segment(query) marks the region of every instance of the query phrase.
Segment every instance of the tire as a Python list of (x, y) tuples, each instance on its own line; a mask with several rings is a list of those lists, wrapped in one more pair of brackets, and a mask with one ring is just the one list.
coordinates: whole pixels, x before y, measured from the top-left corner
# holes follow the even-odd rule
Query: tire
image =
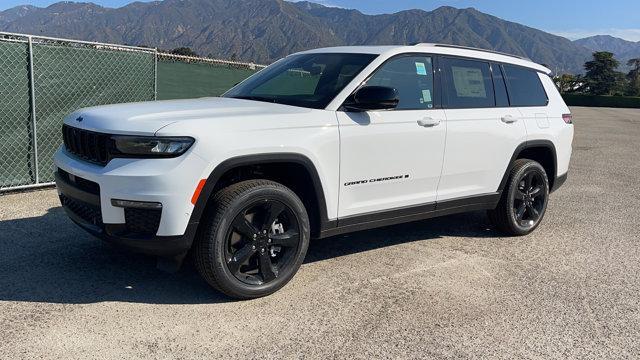
[(538, 162), (528, 159), (519, 159), (514, 162), (507, 183), (497, 207), (493, 210), (488, 211), (489, 219), (500, 231), (508, 235), (517, 236), (527, 235), (537, 228), (541, 222), (545, 214), (549, 196), (549, 184), (547, 175), (544, 169)]
[[(211, 209), (206, 212), (196, 242), (194, 256), (197, 269), (207, 283), (228, 296), (239, 299), (249, 299), (269, 295), (280, 289), (291, 280), (303, 262), (309, 244), (310, 230), (308, 214), (302, 202), (296, 194), (288, 188), (278, 183), (267, 180), (250, 180), (237, 183), (221, 190), (213, 196)], [(270, 223), (273, 218), (278, 219)]]

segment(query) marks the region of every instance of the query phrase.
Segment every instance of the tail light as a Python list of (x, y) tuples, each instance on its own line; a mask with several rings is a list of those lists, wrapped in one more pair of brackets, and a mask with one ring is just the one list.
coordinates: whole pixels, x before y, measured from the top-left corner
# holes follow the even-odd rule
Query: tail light
[(572, 114), (563, 114), (562, 117), (565, 123), (568, 124), (572, 124)]

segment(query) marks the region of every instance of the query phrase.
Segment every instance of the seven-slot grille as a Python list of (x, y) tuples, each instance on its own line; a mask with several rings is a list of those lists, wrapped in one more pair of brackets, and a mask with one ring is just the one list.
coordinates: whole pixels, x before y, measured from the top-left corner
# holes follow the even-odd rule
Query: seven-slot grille
[(110, 140), (110, 135), (101, 133), (94, 132), (72, 127), (67, 125), (63, 125), (63, 138), (65, 147), (67, 151), (85, 160), (102, 165), (106, 165), (109, 160), (108, 148)]

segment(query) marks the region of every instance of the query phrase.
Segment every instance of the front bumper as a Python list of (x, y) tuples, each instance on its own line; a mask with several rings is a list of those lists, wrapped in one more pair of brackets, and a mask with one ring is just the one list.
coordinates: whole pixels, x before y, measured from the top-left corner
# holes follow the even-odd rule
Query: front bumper
[[(191, 196), (205, 166), (204, 161), (195, 154), (186, 154), (182, 157), (169, 159), (114, 159), (104, 167), (88, 163), (78, 159), (60, 149), (56, 154), (54, 160), (57, 167), (56, 176), (56, 183), (63, 208), (74, 222), (90, 233), (106, 241), (137, 252), (160, 256), (173, 256), (185, 253), (191, 247), (198, 223), (190, 221), (192, 211)], [(162, 209), (146, 210), (113, 206), (112, 199), (162, 203)]]
[(566, 181), (568, 176), (568, 172), (567, 172), (562, 175), (558, 176), (557, 176), (554, 182), (553, 186), (550, 190), (550, 192), (554, 192), (560, 188)]

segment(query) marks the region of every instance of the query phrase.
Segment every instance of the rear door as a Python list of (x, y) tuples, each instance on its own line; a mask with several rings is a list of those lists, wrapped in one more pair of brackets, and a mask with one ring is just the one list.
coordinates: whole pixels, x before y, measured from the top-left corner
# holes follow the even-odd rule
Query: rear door
[(447, 121), (447, 135), (442, 176), (438, 190), (438, 202), (448, 200), (490, 194), (496, 192), (516, 147), (526, 140), (526, 129), (517, 108), (510, 107), (500, 66), (483, 60), (449, 57), (444, 57), (440, 60), (443, 86), (443, 100)]
[(434, 77), (434, 62), (432, 56), (417, 54), (407, 54), (392, 58), (379, 67), (362, 86), (385, 86), (394, 88), (398, 91), (400, 102), (394, 110), (358, 112), (337, 111), (341, 141), (340, 156), (340, 185), (339, 214), (341, 218), (368, 213), (373, 221), (375, 215), (370, 214), (403, 207), (422, 205), (425, 211), (435, 209), (436, 193), (442, 167), (446, 126), (444, 111), (439, 106)]
[(522, 120), (525, 125), (529, 136), (540, 138), (542, 134), (547, 133), (551, 125), (547, 106), (549, 101), (547, 95), (541, 82), (540, 76), (548, 76), (539, 73), (534, 70), (513, 65), (504, 64), (503, 68), (512, 106), (517, 107), (522, 115)]

